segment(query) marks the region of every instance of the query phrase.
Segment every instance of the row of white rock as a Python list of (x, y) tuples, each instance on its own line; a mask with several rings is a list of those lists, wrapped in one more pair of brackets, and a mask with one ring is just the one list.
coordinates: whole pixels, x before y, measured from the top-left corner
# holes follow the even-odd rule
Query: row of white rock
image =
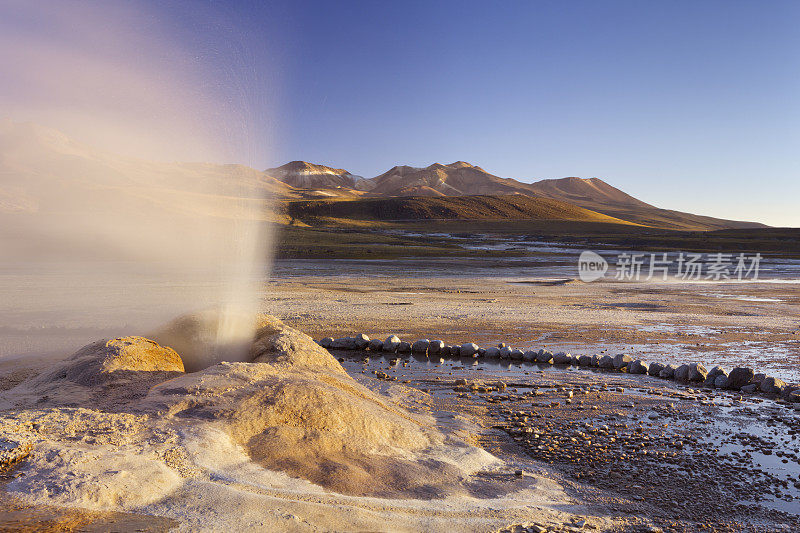
[(496, 347), (482, 348), (471, 342), (450, 346), (439, 340), (424, 339), (409, 343), (392, 334), (386, 340), (370, 339), (365, 333), (354, 337), (335, 338), (327, 337), (318, 342), (322, 347), (337, 350), (366, 350), (378, 352), (464, 357), (518, 360), (546, 364), (607, 369), (636, 374), (642, 374), (684, 382), (700, 383), (713, 388), (740, 390), (747, 393), (760, 392), (777, 395), (794, 402), (800, 402), (800, 386), (787, 384), (780, 379), (756, 373), (749, 367), (737, 367), (729, 372), (717, 365), (709, 371), (700, 363), (684, 364), (676, 367), (670, 364), (650, 363), (639, 359), (635, 360), (629, 354), (607, 355), (586, 355), (576, 356), (563, 352), (554, 353), (543, 349), (537, 351), (513, 349), (503, 344)]

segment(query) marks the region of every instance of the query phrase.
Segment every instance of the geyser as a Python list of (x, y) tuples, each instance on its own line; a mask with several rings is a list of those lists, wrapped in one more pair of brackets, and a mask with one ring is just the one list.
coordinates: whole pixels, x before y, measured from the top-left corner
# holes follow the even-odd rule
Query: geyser
[[(8, 16), (0, 17), (0, 96), (10, 117), (0, 120), (0, 357), (51, 352), (65, 356), (90, 341), (122, 335), (147, 334), (178, 315), (213, 308), (192, 338), (182, 337), (187, 359), (203, 364), (221, 359), (240, 360), (253, 335), (252, 314), (256, 311), (260, 284), (268, 269), (269, 184), (263, 173), (244, 165), (153, 161), (153, 157), (200, 158), (204, 161), (251, 160), (264, 157), (261, 139), (251, 134), (250, 123), (267, 119), (250, 111), (254, 102), (235, 88), (237, 76), (253, 76), (251, 65), (216, 66), (208, 51), (174, 41), (166, 22), (134, 5), (99, 5), (19, 2), (3, 8)], [(233, 91), (221, 91), (226, 80), (234, 86)], [(248, 39), (238, 34), (230, 42)], [(25, 19), (31, 24), (12, 24)]]

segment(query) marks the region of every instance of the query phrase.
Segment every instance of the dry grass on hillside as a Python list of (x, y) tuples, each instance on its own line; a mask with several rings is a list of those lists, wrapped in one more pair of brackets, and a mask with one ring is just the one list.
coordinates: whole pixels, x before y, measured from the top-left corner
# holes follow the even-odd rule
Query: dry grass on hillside
[(538, 198), (521, 195), (487, 195), (482, 196), (373, 198), (354, 200), (320, 200), (287, 202), (281, 206), (283, 212), (294, 220), (312, 224), (325, 219), (368, 220), (384, 221), (397, 220), (506, 220), (512, 219), (585, 221), (630, 224), (629, 222), (552, 199)]

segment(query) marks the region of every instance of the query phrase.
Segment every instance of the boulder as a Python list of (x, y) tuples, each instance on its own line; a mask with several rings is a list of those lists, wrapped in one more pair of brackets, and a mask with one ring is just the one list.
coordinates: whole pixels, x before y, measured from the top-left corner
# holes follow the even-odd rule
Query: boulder
[(397, 353), (409, 353), (411, 350), (411, 345), (409, 342), (405, 341), (401, 341), (398, 345), (397, 349)]
[(363, 350), (367, 348), (371, 339), (366, 335), (362, 333), (358, 335), (354, 338), (354, 342), (356, 349)]
[(426, 339), (422, 339), (414, 342), (411, 347), (411, 351), (414, 353), (427, 353), (428, 349), (430, 345), (430, 340)]
[(800, 385), (794, 384), (787, 384), (783, 389), (780, 395), (784, 399), (788, 399), (793, 392), (800, 391)]
[(490, 347), (488, 348), (487, 348), (485, 353), (485, 357), (490, 358), (498, 358), (499, 356), (500, 348), (496, 347)]
[(628, 370), (630, 374), (647, 374), (649, 370), (649, 365), (641, 360), (637, 360), (629, 364)]
[(587, 355), (583, 355), (579, 356), (578, 361), (580, 366), (587, 367), (591, 366), (592, 358), (591, 356)]
[(381, 340), (377, 339), (371, 339), (368, 346), (369, 350), (374, 351), (382, 351), (383, 347), (383, 343)]
[(719, 374), (714, 380), (713, 387), (720, 389), (729, 388), (729, 380), (728, 376), (724, 374)]
[(715, 387), (715, 383), (717, 378), (721, 375), (727, 376), (727, 372), (722, 367), (718, 366), (714, 366), (709, 372), (704, 382), (704, 385), (710, 387)]
[(537, 352), (533, 350), (528, 350), (523, 353), (523, 360), (528, 362), (532, 362), (536, 360)]
[(440, 354), (445, 345), (445, 343), (441, 340), (432, 340), (428, 348), (428, 354)]
[(560, 365), (568, 365), (572, 363), (572, 356), (564, 352), (559, 352), (553, 355), (553, 364)]
[(660, 373), (664, 368), (664, 365), (658, 362), (654, 362), (649, 364), (648, 375), (658, 377)]
[(777, 378), (771, 377), (767, 377), (760, 383), (760, 390), (765, 393), (770, 394), (780, 394), (784, 389), (787, 386), (785, 382)]
[(752, 393), (756, 392), (759, 388), (759, 384), (757, 383), (750, 383), (752, 384), (745, 385), (740, 388), (741, 391), (745, 393)]
[(544, 364), (552, 362), (553, 356), (552, 352), (545, 350), (540, 350), (536, 357), (536, 362)]
[(401, 341), (398, 337), (394, 335), (390, 335), (383, 343), (383, 351), (393, 353), (397, 351)]
[(462, 357), (472, 357), (478, 353), (479, 347), (476, 343), (466, 342), (461, 345), (459, 351), (459, 355)]
[(356, 339), (353, 337), (345, 337), (341, 338), (334, 339), (330, 346), (331, 349), (348, 350), (353, 350), (357, 349), (356, 344)]
[(522, 360), (523, 358), (524, 352), (520, 349), (513, 349), (510, 355), (511, 359), (518, 360)]
[(676, 368), (672, 364), (667, 364), (661, 371), (659, 374), (659, 377), (665, 379), (673, 379), (674, 377)]
[(449, 345), (445, 345), (440, 351), (440, 355), (445, 357), (450, 356), (452, 352), (451, 353), (452, 347)]
[(613, 367), (618, 370), (625, 368), (634, 360), (630, 355), (626, 354), (617, 354), (613, 359)]
[(727, 388), (737, 390), (744, 386), (750, 384), (754, 377), (754, 373), (752, 369), (747, 367), (737, 367), (732, 370), (728, 376), (729, 380)]
[(321, 339), (319, 343), (322, 347), (326, 348), (330, 348), (332, 344), (334, 341), (334, 339), (330, 337), (326, 337), (322, 339)]
[(600, 366), (599, 361), (600, 363), (601, 357), (597, 354), (593, 354), (591, 360), (591, 367), (597, 368)]
[(709, 375), (711, 375), (715, 377), (722, 374), (728, 375), (728, 373), (723, 367), (716, 365), (709, 371)]
[(708, 372), (706, 368), (702, 364), (698, 363), (695, 363), (688, 365), (687, 380), (691, 382), (702, 382), (707, 378)]
[(688, 381), (688, 378), (690, 365), (686, 364), (682, 364), (675, 369), (674, 374), (674, 380), (683, 382)]
[(478, 357), (484, 357), (486, 353), (486, 349), (481, 347), (481, 348), (478, 349)]
[(613, 364), (614, 360), (610, 355), (604, 355), (599, 359), (598, 366), (601, 368), (608, 369), (612, 369), (614, 368)]
[(512, 351), (510, 347), (506, 346), (502, 346), (499, 350), (499, 357), (502, 359), (509, 359)]
[(450, 347), (450, 356), (455, 357), (461, 356), (460, 355), (460, 346), (456, 345)]

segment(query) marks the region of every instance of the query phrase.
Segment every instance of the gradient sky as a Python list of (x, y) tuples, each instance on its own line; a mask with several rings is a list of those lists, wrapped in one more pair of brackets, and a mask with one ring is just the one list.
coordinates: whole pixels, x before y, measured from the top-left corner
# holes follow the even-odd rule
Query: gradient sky
[[(657, 206), (727, 218), (757, 220), (776, 225), (800, 225), (800, 2), (678, 1), (591, 1), (510, 2), (147, 2), (138, 4), (163, 38), (157, 46), (172, 49), (139, 58), (144, 63), (161, 64), (166, 57), (193, 68), (190, 78), (227, 105), (217, 106), (214, 116), (235, 134), (238, 144), (226, 157), (265, 169), (297, 158), (343, 168), (371, 178), (396, 164), (424, 165), (466, 160), (498, 175), (527, 181), (568, 176), (597, 177)], [(196, 152), (176, 153), (174, 159), (197, 156)], [(145, 36), (152, 28), (144, 23), (136, 30)], [(148, 122), (157, 126), (159, 112)]]

